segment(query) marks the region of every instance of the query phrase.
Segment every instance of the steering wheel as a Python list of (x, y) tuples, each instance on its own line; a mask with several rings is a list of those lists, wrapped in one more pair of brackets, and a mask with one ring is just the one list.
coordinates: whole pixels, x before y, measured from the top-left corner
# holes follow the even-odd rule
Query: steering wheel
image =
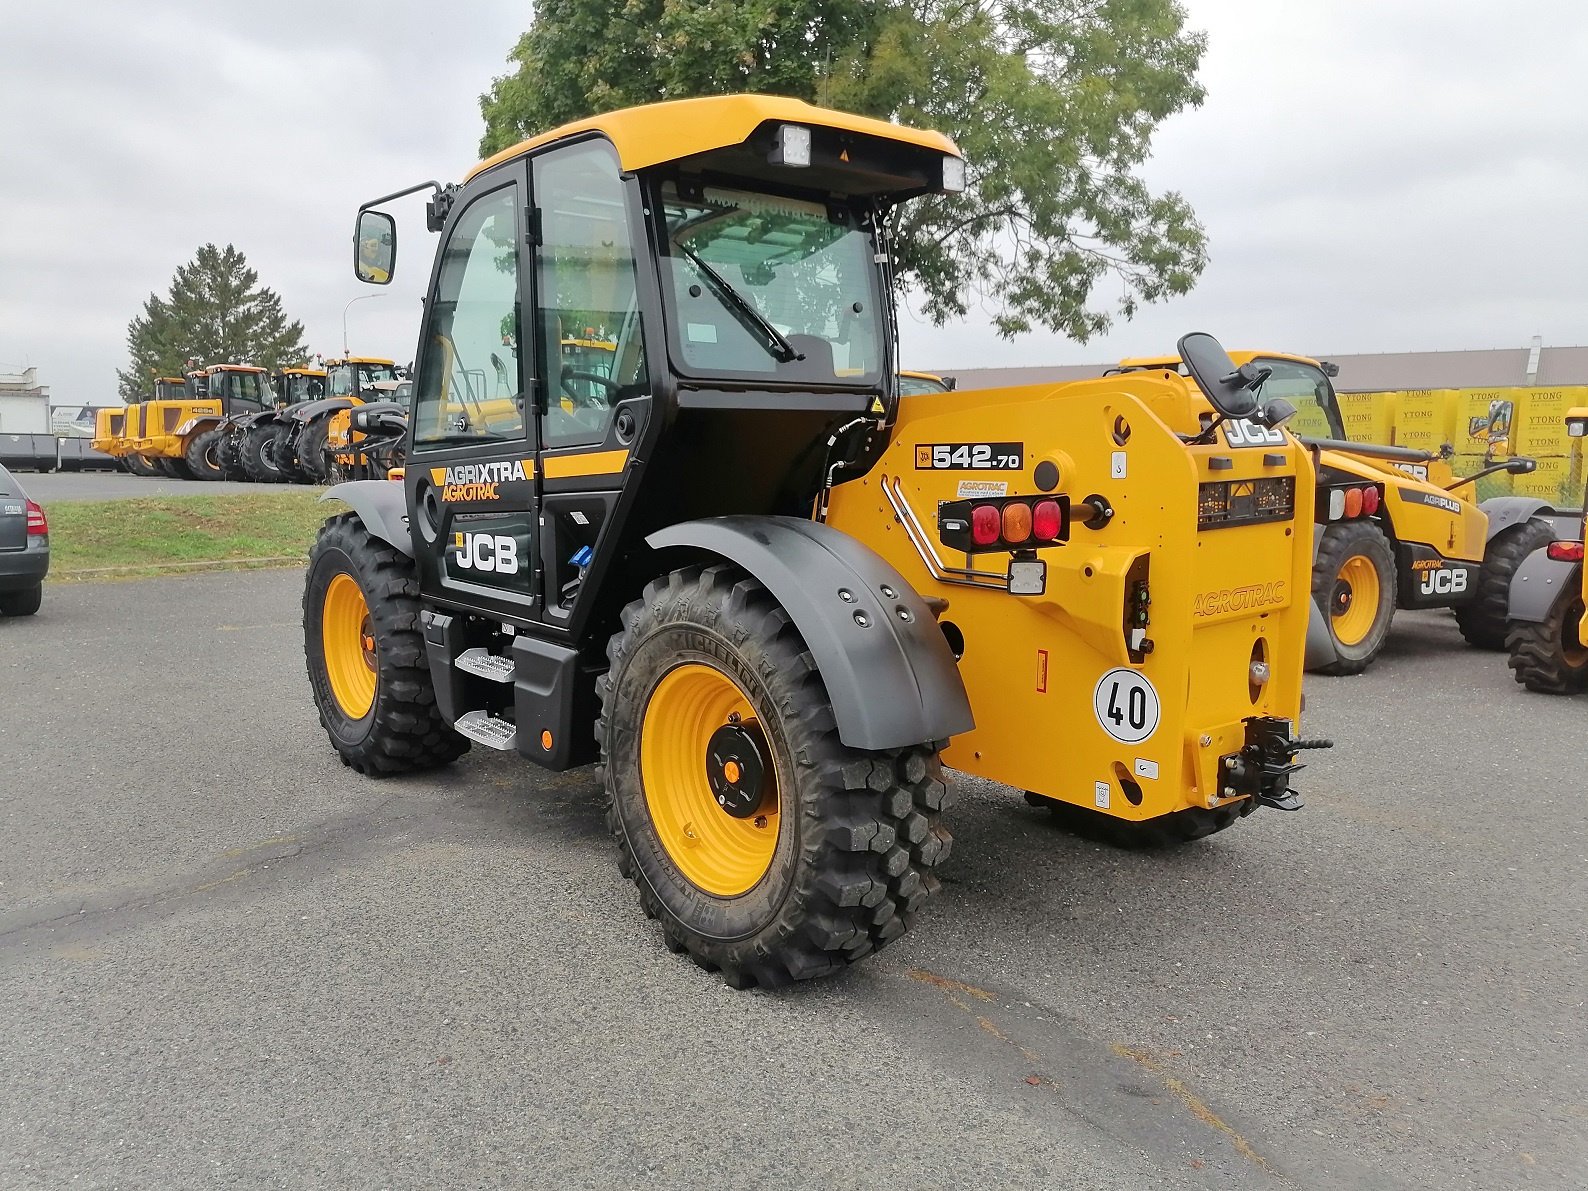
[(606, 389), (606, 404), (610, 405), (610, 400), (622, 387), (619, 383), (604, 375), (585, 371), (569, 370), (561, 373), (560, 385), (565, 395), (575, 403), (593, 407), (601, 407), (601, 402), (585, 394), (579, 393), (570, 387), (569, 381), (586, 381), (598, 383)]

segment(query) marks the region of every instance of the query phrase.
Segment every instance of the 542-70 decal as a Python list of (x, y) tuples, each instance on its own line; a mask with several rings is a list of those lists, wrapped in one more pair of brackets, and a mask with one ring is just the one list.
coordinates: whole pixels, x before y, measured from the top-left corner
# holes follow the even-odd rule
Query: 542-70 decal
[(1021, 470), (1024, 451), (1022, 442), (980, 442), (976, 443), (954, 443), (918, 444), (915, 448), (915, 465), (918, 470)]

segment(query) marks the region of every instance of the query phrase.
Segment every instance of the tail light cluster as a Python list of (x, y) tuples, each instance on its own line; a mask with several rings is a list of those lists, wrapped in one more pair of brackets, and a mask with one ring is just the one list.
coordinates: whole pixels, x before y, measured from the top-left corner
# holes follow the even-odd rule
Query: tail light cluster
[(1070, 527), (1069, 498), (1054, 496), (959, 500), (939, 504), (939, 536), (947, 548), (968, 553), (1021, 550), (1057, 545), (1068, 541)]
[(41, 537), (48, 537), (48, 526), (46, 517), (42, 508), (35, 502), (30, 499), (26, 501), (27, 531), (28, 538)]
[(1585, 557), (1585, 544), (1580, 541), (1554, 541), (1547, 546), (1546, 551), (1548, 558), (1556, 561), (1567, 562), (1583, 562)]
[(1321, 511), (1325, 520), (1330, 521), (1353, 520), (1362, 517), (1371, 517), (1379, 512), (1382, 502), (1380, 490), (1376, 485), (1334, 487), (1320, 490), (1319, 501), (1325, 506)]

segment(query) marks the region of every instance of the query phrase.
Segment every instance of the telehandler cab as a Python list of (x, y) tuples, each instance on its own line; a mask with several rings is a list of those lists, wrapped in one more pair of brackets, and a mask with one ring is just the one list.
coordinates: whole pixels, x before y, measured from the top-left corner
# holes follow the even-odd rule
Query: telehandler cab
[[(1255, 370), (1238, 368), (1208, 335), (1181, 340), (1205, 399), (1173, 379), (1145, 376), (899, 400), (888, 224), (901, 202), (964, 189), (965, 162), (946, 137), (764, 95), (675, 101), (593, 117), (539, 136), (482, 163), (460, 187), (425, 183), (364, 204), (354, 243), (384, 245), (380, 260), (354, 259), (361, 280), (388, 281), (396, 264), (396, 221), (377, 207), (425, 189), (440, 243), (425, 302), (403, 481), (352, 481), (326, 493), (351, 507), (327, 520), (310, 555), (303, 605), (307, 669), (321, 721), (343, 763), (375, 776), (446, 764), (475, 742), (560, 771), (598, 759), (619, 864), (667, 942), (736, 987), (833, 973), (902, 934), (932, 889), (951, 842), (941, 816), (950, 794), (939, 760), (1010, 783), (1078, 818), (1159, 842), (1207, 835), (1262, 805), (1294, 809), (1297, 736), (1314, 477), (1307, 451), (1277, 427), (1287, 408), (1254, 400)], [(563, 370), (565, 327), (608, 327), (615, 343), (611, 372), (595, 387)], [(1268, 434), (1260, 446), (1225, 439), (1207, 404)], [(514, 383), (507, 422), (483, 376), (496, 353)]]
[[(1548, 502), (1526, 497), (1498, 497), (1477, 504), (1466, 487), (1500, 470), (1523, 475), (1536, 467), (1533, 459), (1505, 458), (1468, 477), (1454, 478), (1442, 455), (1411, 448), (1347, 441), (1329, 366), (1306, 357), (1273, 352), (1234, 352), (1234, 361), (1266, 369), (1259, 399), (1285, 398), (1299, 409), (1290, 429), (1314, 452), (1318, 475), (1314, 533), (1316, 552), (1310, 587), (1318, 609), (1308, 638), (1307, 669), (1328, 674), (1354, 674), (1365, 670), (1382, 651), (1396, 608), (1451, 608), (1466, 642), (1478, 648), (1501, 649), (1505, 644), (1507, 595), (1512, 577), (1525, 557), (1550, 537)], [(1122, 360), (1118, 372), (1184, 373), (1177, 357)]]
[[(1584, 561), (1585, 541), (1588, 537), (1588, 488), (1584, 491), (1582, 510), (1557, 510), (1549, 519), (1553, 530), (1549, 539), (1525, 559), (1510, 586), (1506, 644), (1509, 654), (1508, 663), (1517, 682), (1536, 692), (1571, 695), (1588, 689), (1588, 570)], [(1565, 417), (1568, 438), (1575, 444), (1588, 445), (1588, 408), (1569, 409)]]

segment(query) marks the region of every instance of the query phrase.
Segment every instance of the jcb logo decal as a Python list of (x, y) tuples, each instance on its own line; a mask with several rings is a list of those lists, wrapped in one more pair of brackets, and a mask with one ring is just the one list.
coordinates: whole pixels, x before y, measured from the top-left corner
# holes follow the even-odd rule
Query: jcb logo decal
[(515, 574), (519, 568), (517, 541), (511, 536), (481, 533), (459, 532), (454, 534), (455, 560), (460, 568), (502, 574)]
[(1420, 589), (1424, 595), (1457, 595), (1466, 592), (1468, 584), (1467, 569), (1459, 568), (1450, 570), (1441, 569), (1427, 571)]
[(1248, 419), (1225, 421), (1224, 430), (1228, 444), (1232, 447), (1247, 446), (1268, 446), (1283, 445), (1286, 441), (1284, 433), (1276, 428), (1266, 427)]

